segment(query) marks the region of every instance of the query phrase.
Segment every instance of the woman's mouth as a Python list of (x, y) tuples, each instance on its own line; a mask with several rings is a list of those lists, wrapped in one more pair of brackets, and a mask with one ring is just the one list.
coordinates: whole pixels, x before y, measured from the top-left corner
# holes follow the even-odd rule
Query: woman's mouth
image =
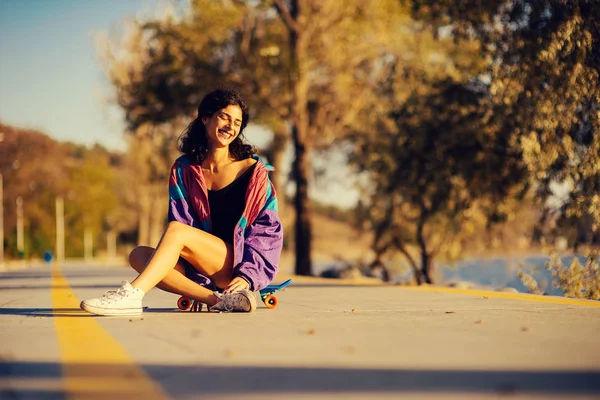
[(219, 130), (218, 132), (219, 136), (223, 138), (224, 139), (229, 139), (234, 135), (228, 131), (223, 130)]

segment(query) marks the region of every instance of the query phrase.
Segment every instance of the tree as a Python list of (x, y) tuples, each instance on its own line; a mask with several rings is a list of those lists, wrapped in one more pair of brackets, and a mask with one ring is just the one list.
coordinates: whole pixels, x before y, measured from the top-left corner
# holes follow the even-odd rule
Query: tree
[(55, 199), (58, 194), (66, 194), (67, 173), (59, 160), (64, 161), (68, 156), (68, 151), (47, 136), (37, 131), (21, 129), (0, 123), (0, 131), (2, 138), (0, 149), (0, 171), (3, 176), (5, 238), (7, 246), (7, 257), (18, 257), (16, 233), (16, 201), (19, 196), (23, 200), (25, 256), (29, 257), (42, 254), (46, 250), (54, 248), (54, 213), (47, 210), (54, 210)]
[(65, 163), (68, 176), (68, 190), (66, 194), (65, 215), (66, 225), (69, 229), (69, 240), (72, 244), (66, 249), (68, 256), (80, 255), (83, 244), (82, 239), (85, 231), (89, 231), (94, 239), (95, 248), (105, 247), (104, 234), (108, 232), (107, 221), (111, 215), (117, 212), (121, 193), (117, 192), (117, 173), (115, 165), (111, 165), (110, 152), (97, 144), (92, 149), (78, 148), (73, 149), (79, 153), (75, 159)]
[(7, 246), (7, 256), (17, 256), (15, 206), (17, 197), (21, 197), (23, 201), (25, 241), (25, 252), (27, 257), (43, 256), (44, 252), (55, 248), (56, 231), (55, 201), (58, 196), (65, 200), (65, 226), (68, 256), (81, 256), (83, 248), (83, 233), (85, 227), (92, 229), (96, 239), (108, 231), (105, 222), (108, 215), (118, 213), (124, 191), (114, 190), (118, 183), (116, 171), (120, 168), (120, 155), (113, 153), (97, 145), (90, 149), (76, 144), (57, 142), (40, 132), (0, 124), (2, 143), (0, 154), (0, 171), (3, 175), (5, 223)]
[(493, 112), (497, 117), (495, 123), (499, 125), (512, 144), (521, 151), (530, 172), (530, 180), (537, 190), (541, 206), (554, 193), (550, 185), (560, 182), (564, 188), (562, 214), (567, 217), (592, 217), (592, 230), (600, 231), (600, 134), (600, 24), (600, 0), (544, 0), (478, 1), (472, 0), (444, 1), (416, 0), (412, 2), (415, 17), (430, 24), (435, 31), (444, 26), (456, 40), (471, 36), (482, 43), (482, 55), (487, 61), (486, 72), (493, 101)]
[(311, 275), (311, 212), (308, 191), (311, 179), (311, 156), (314, 149), (330, 145), (336, 139), (342, 139), (356, 128), (365, 109), (377, 101), (374, 91), (380, 79), (381, 65), (386, 55), (394, 52), (388, 37), (396, 32), (405, 13), (397, 3), (385, 1), (375, 2), (356, 0), (350, 7), (345, 3), (329, 0), (320, 1), (300, 0), (288, 1), (274, 0), (273, 5), (288, 31), (290, 62), (289, 77), (291, 96), (289, 110), (292, 139), (295, 153), (293, 172), (296, 188), (294, 204), (296, 213), (295, 240), (296, 248), (296, 274)]
[[(600, 300), (600, 268), (597, 251), (590, 251), (585, 257), (583, 266), (577, 257), (573, 258), (568, 266), (564, 264), (563, 260), (556, 251), (550, 251), (550, 260), (545, 263), (545, 269), (551, 273), (552, 285), (553, 289), (560, 289), (566, 297), (577, 298), (581, 298), (593, 300)], [(518, 273), (518, 277), (531, 293), (538, 294), (543, 294), (546, 289), (544, 284), (540, 285), (533, 275), (521, 269)]]
[[(392, 125), (382, 118), (377, 135), (367, 134), (357, 138), (361, 144), (353, 158), (358, 169), (369, 173), (367, 216), (374, 230), (374, 249), (377, 263), (385, 253), (398, 251), (406, 258), (418, 283), (432, 283), (433, 259), (442, 254), (452, 259), (460, 256), (463, 241), (494, 218), (501, 218), (501, 210), (496, 206), (512, 192), (522, 193), (518, 186), (526, 172), (518, 153), (514, 152), (504, 136), (488, 122), (485, 110), (480, 104), (486, 102), (486, 90), (447, 79), (434, 82), (426, 96), (416, 93), (409, 97), (400, 108), (389, 115)], [(417, 259), (410, 250), (413, 246), (419, 251)]]

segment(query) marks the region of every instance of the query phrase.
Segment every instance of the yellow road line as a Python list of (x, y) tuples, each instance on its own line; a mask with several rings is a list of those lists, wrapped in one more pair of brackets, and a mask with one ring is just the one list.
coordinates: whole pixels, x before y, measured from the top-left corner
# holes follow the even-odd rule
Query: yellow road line
[(540, 302), (559, 304), (563, 304), (593, 307), (600, 307), (600, 301), (586, 300), (581, 300), (577, 299), (556, 297), (550, 296), (551, 297), (530, 294), (498, 292), (480, 290), (439, 287), (417, 286), (400, 286), (403, 288), (426, 291), (432, 291), (482, 296), (487, 297), (492, 297)]
[[(160, 385), (153, 381), (142, 369), (138, 367), (120, 344), (100, 325), (96, 319), (85, 312), (80, 312), (66, 315), (60, 311), (54, 318), (56, 332), (60, 350), (64, 385), (64, 389), (69, 399), (75, 399), (95, 397), (101, 398), (105, 395), (125, 395), (129, 398), (160, 399), (169, 399)], [(52, 288), (51, 292), (53, 309), (79, 309), (80, 302), (56, 264), (52, 271)]]

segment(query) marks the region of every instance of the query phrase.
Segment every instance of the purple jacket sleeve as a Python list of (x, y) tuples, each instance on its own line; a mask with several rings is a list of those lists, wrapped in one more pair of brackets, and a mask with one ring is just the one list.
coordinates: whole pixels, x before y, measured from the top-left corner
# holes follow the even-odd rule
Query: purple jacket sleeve
[(269, 201), (275, 203), (274, 207), (269, 207), (269, 203), (265, 206), (256, 219), (246, 231), (244, 243), (242, 261), (235, 266), (234, 271), (234, 276), (241, 276), (249, 282), (251, 291), (257, 291), (262, 289), (269, 285), (275, 277), (279, 264), (283, 242), (283, 229), (277, 211), (276, 204), (277, 200), (274, 198)]
[(169, 199), (168, 220), (169, 222), (176, 221), (193, 227), (200, 228), (200, 222), (193, 209), (188, 202), (186, 189), (183, 180), (183, 167), (179, 165), (175, 164), (171, 170), (169, 181)]

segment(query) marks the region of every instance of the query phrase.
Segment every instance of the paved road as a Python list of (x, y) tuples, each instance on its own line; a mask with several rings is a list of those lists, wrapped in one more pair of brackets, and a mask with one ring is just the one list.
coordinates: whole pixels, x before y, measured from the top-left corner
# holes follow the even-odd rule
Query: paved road
[(135, 276), (126, 268), (69, 264), (62, 266), (42, 265), (0, 273), (0, 399), (139, 399), (238, 399), (369, 398), (465, 399), (528, 398), (585, 399), (600, 398), (600, 303), (516, 294), (429, 288), (422, 289), (362, 284), (349, 285), (341, 281), (296, 277), (293, 284), (280, 294), (280, 307), (270, 311), (262, 306), (253, 314), (188, 313), (175, 309), (176, 296), (153, 289), (146, 297), (147, 311), (140, 317), (91, 317), (78, 309), (80, 299), (96, 296)]

